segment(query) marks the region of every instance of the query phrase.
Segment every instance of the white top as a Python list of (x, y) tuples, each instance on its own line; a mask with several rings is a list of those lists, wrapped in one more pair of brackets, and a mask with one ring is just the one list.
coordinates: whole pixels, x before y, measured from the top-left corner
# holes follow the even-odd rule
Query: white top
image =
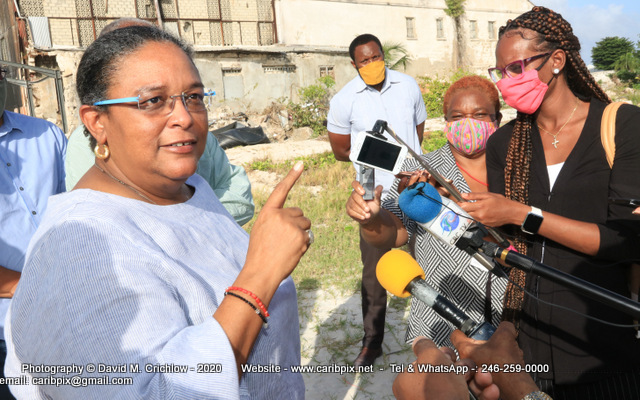
[[(386, 78), (380, 92), (367, 85), (358, 75), (343, 87), (332, 99), (330, 103), (330, 108), (327, 118), (327, 127), (328, 131), (336, 134), (351, 135), (352, 146), (355, 141), (359, 132), (371, 130), (377, 120), (384, 120), (393, 131), (406, 142), (408, 146), (418, 153), (422, 154), (421, 148), (417, 134), (416, 126), (424, 122), (427, 117), (426, 110), (419, 86), (413, 78), (408, 75), (386, 68)], [(383, 185), (383, 198), (387, 193), (394, 180), (394, 175), (379, 170), (375, 170), (376, 185)], [(398, 143), (386, 132), (384, 136), (393, 143)]]
[[(290, 277), (281, 284), (269, 306), (269, 326), (260, 332), (248, 361), (252, 365), (283, 367), (281, 373), (246, 373), (239, 384), (234, 354), (224, 330), (212, 316), (223, 299), (223, 291), (233, 283), (245, 261), (249, 237), (234, 221), (218, 200), (205, 180), (195, 174), (186, 182), (195, 187), (195, 194), (185, 203), (161, 206), (88, 189), (81, 189), (51, 197), (47, 211), (28, 249), (26, 263), (6, 321), (8, 354), (5, 371), (8, 377), (28, 376), (31, 384), (10, 386), (15, 397), (29, 399), (175, 399), (303, 399), (304, 385), (301, 375), (283, 371), (290, 366), (300, 364), (299, 326), (295, 288)], [(133, 378), (130, 384), (90, 384), (85, 387), (74, 387), (65, 380), (59, 386), (35, 384), (36, 377), (70, 378), (74, 376), (84, 379), (90, 377)], [(21, 365), (76, 365), (80, 369), (70, 373), (22, 372)], [(99, 364), (125, 367), (122, 372), (99, 372)], [(187, 372), (148, 372), (148, 368), (178, 368), (183, 367)]]
[(547, 165), (548, 174), (549, 176), (550, 188), (553, 189), (556, 180), (564, 164), (564, 162), (552, 165)]

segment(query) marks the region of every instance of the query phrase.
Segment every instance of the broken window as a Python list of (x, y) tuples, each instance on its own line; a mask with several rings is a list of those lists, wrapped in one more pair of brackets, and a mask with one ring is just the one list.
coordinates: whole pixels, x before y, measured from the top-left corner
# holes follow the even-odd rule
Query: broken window
[(415, 29), (415, 18), (411, 17), (406, 17), (406, 21), (407, 39), (416, 39), (417, 37)]
[(320, 66), (320, 77), (330, 76), (335, 80), (334, 66)]
[(495, 21), (488, 21), (488, 38), (491, 39), (496, 39)]
[(477, 21), (473, 20), (470, 20), (470, 38), (472, 39), (476, 39), (478, 38)]

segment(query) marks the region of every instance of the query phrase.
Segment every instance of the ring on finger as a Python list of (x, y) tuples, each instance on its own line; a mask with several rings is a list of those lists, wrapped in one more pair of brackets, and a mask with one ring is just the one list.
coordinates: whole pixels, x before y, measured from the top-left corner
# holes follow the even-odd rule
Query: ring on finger
[(308, 234), (308, 245), (309, 245), (313, 244), (314, 240), (314, 234), (312, 230), (310, 229), (306, 230), (306, 231)]

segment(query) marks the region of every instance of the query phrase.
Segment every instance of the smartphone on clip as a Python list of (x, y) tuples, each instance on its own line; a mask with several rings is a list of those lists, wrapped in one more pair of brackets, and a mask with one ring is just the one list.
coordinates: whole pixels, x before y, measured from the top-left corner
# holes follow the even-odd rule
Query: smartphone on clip
[(355, 142), (352, 146), (349, 158), (355, 163), (368, 167), (385, 171), (395, 175), (400, 171), (405, 159), (407, 155), (407, 148), (403, 146), (365, 132), (360, 132), (357, 137)]

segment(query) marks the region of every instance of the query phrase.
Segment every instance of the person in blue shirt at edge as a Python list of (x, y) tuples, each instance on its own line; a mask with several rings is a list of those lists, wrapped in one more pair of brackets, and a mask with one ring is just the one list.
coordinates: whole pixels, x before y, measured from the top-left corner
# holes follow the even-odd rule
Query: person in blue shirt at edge
[[(210, 131), (207, 136), (207, 144), (203, 155), (198, 162), (198, 168), (196, 172), (206, 180), (212, 188), (222, 204), (233, 217), (239, 225), (243, 225), (253, 218), (255, 208), (251, 191), (251, 184), (243, 167), (231, 164), (225, 152), (220, 146), (214, 135)], [(70, 135), (65, 163), (66, 177), (66, 186), (69, 190), (73, 189), (82, 176), (90, 169), (96, 159), (89, 141), (90, 134), (85, 130), (84, 125), (80, 124)], [(130, 26), (153, 26), (150, 22), (135, 18), (121, 18), (106, 25), (99, 34), (102, 35), (119, 28)]]
[[(4, 340), (4, 320), (13, 295), (21, 275), (28, 245), (41, 221), (49, 196), (65, 191), (64, 159), (67, 145), (67, 140), (63, 132), (55, 125), (47, 121), (5, 110), (7, 95), (7, 71), (0, 68), (0, 227), (0, 325), (0, 376), (4, 377), (4, 364), (6, 356), (6, 344)], [(12, 398), (7, 385), (3, 384), (0, 387), (0, 398), (5, 399)]]
[[(385, 67), (382, 46), (378, 38), (370, 34), (364, 34), (354, 38), (349, 47), (349, 53), (358, 75), (348, 83), (332, 98), (327, 119), (328, 135), (335, 158), (339, 161), (349, 161), (350, 150), (359, 132), (371, 130), (378, 118), (387, 121), (391, 129), (417, 153), (421, 154), (421, 145), (423, 138), (424, 122), (427, 116), (426, 110), (419, 86), (412, 77)], [(363, 266), (361, 291), (364, 334), (361, 351), (354, 362), (355, 366), (366, 366), (373, 365), (375, 359), (382, 354), (387, 295), (386, 291), (377, 281), (375, 273), (377, 262), (389, 249), (379, 249), (367, 243), (360, 234), (360, 249)], [(380, 171), (375, 171), (375, 186), (383, 185), (382, 198), (386, 197), (394, 179), (393, 174)], [(396, 142), (389, 134), (384, 133), (388, 141)]]

